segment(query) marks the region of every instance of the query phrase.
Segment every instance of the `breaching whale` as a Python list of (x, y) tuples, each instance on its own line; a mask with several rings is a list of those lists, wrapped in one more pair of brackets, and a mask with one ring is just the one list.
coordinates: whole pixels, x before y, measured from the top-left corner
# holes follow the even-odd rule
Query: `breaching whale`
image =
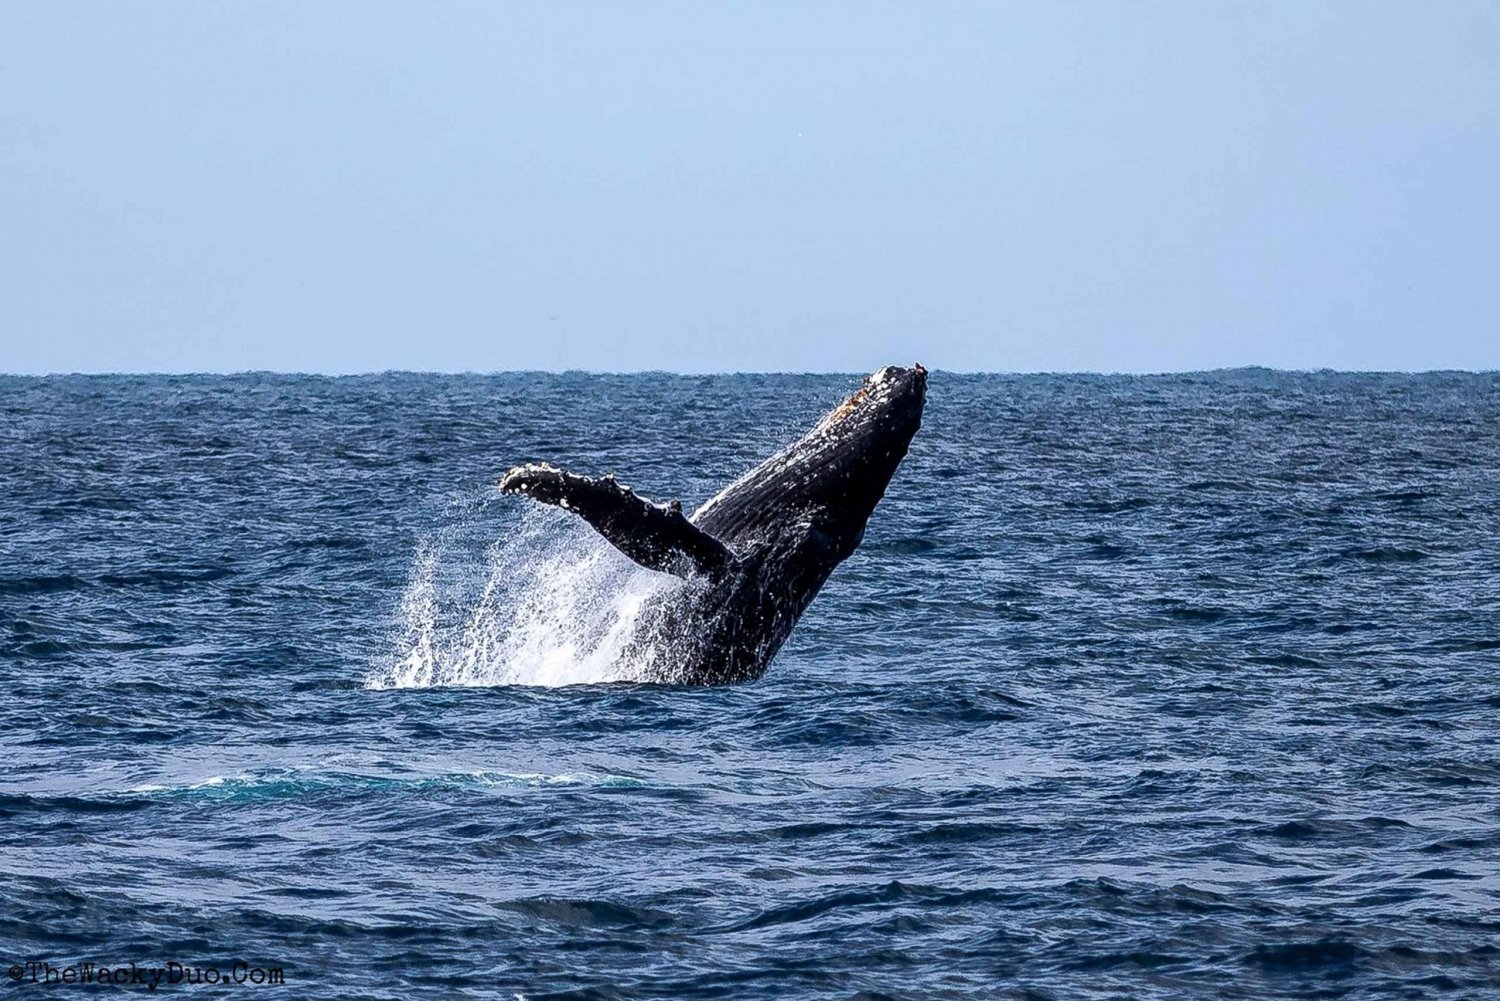
[(858, 547), (870, 517), (920, 426), (926, 391), (926, 370), (919, 364), (907, 369), (889, 365), (866, 378), (859, 390), (824, 417), (807, 435), (742, 476), (687, 518), (679, 501), (652, 504), (608, 475), (595, 479), (539, 463), (512, 468), (500, 481), (500, 490), (558, 506), (580, 516), (619, 550), (643, 567), (685, 578), (685, 584), (654, 597), (642, 608), (625, 657), (636, 664), (638, 675), (659, 682), (704, 685), (758, 679), (833, 570)]

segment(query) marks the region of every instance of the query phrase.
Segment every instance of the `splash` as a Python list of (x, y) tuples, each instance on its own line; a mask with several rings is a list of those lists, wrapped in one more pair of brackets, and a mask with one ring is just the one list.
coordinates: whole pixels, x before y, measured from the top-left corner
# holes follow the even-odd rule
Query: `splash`
[(419, 544), (399, 609), (401, 631), (396, 657), (375, 667), (366, 684), (374, 689), (512, 685), (550, 686), (643, 680), (642, 665), (628, 653), (646, 601), (682, 584), (678, 580), (638, 568), (594, 535), (560, 512), (537, 508), (526, 511), (514, 531), (489, 546), (485, 557), (477, 562), (456, 531)]

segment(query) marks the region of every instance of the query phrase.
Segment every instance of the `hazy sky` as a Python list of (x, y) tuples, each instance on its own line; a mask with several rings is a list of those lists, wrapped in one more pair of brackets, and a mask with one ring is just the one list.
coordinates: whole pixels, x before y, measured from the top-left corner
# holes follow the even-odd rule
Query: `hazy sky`
[(530, 368), (865, 371), (894, 360), (962, 370), (1173, 370), (1238, 365), (1357, 368), (1500, 368), (1500, 4), (1485, 2), (1079, 3), (725, 3), (19, 2), (0, 3), (0, 371), (491, 370)]

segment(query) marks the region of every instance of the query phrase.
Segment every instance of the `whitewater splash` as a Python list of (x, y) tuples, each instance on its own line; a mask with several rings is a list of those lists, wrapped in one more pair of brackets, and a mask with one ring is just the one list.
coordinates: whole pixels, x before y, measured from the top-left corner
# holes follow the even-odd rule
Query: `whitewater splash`
[[(396, 658), (375, 667), (366, 683), (373, 689), (513, 685), (550, 686), (644, 680), (641, 666), (626, 655), (646, 600), (683, 584), (680, 580), (639, 568), (564, 514), (540, 507), (523, 513), (515, 530), (489, 546), (485, 560), (475, 562), (472, 550), (455, 543), (452, 533), (420, 543), (400, 606), (401, 631)], [(476, 594), (475, 576), (483, 575)]]

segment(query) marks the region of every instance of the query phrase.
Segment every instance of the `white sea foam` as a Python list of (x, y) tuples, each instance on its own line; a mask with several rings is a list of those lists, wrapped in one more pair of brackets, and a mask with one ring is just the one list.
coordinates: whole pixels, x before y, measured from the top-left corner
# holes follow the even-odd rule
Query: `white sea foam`
[[(391, 789), (448, 786), (462, 787), (477, 786), (507, 789), (536, 789), (558, 787), (630, 787), (642, 785), (642, 780), (628, 776), (584, 771), (563, 772), (555, 774), (477, 769), (412, 776), (394, 776), (323, 770), (308, 765), (254, 769), (230, 775), (214, 775), (203, 780), (174, 783), (151, 783), (133, 786), (118, 793), (104, 793), (102, 798), (119, 798), (203, 795), (223, 799), (270, 797), (292, 797), (321, 791), (345, 789)], [(91, 798), (101, 795), (93, 790)]]
[(573, 519), (551, 509), (533, 508), (476, 564), (471, 549), (442, 538), (424, 541), (415, 553), (411, 577), (400, 604), (401, 634), (395, 656), (376, 665), (366, 682), (374, 689), (512, 685), (551, 686), (637, 680), (640, 668), (624, 657), (645, 601), (682, 582), (638, 568)]

